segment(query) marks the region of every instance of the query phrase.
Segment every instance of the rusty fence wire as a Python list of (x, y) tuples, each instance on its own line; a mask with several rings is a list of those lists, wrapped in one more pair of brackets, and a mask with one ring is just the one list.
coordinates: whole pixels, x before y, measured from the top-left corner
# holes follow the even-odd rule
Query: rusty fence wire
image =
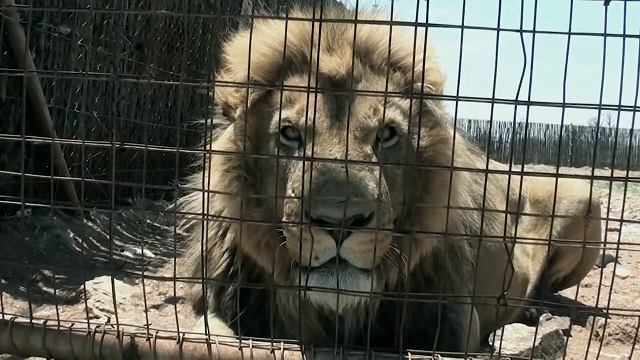
[[(562, 0), (557, 6), (567, 11), (552, 30), (536, 28), (551, 6), (539, 0), (490, 1), (497, 23), (492, 26), (465, 23), (470, 11), (481, 11), (472, 1), (416, 0), (190, 0), (2, 0), (0, 16), (0, 353), (49, 358), (297, 358), (409, 358), (636, 359), (640, 320), (640, 256), (640, 150), (635, 125), (640, 77), (640, 4), (629, 1)], [(473, 53), (494, 55), (491, 90), (480, 95), (460, 90), (479, 78), (461, 69), (475, 59), (464, 56), (464, 34), (475, 31), (495, 36), (494, 47)], [(570, 58), (572, 40), (589, 39), (601, 64), (580, 74), (598, 79), (598, 102), (567, 100), (568, 83), (577, 79)], [(532, 97), (535, 80), (549, 65), (538, 65), (536, 54), (552, 38), (562, 42), (562, 89), (557, 97)], [(519, 75), (511, 95), (505, 97), (498, 72), (511, 65)], [(499, 45), (501, 36), (516, 36), (521, 45), (505, 59)], [(433, 29), (457, 32), (459, 42), (438, 41)], [(600, 20), (602, 31), (574, 30), (590, 18)], [(576, 110), (590, 115), (579, 125), (567, 123)], [(552, 109), (560, 118), (536, 120), (540, 109)], [(475, 109), (490, 109), (488, 119), (466, 116)], [(424, 31), (440, 62), (416, 36)], [(433, 19), (459, 18), (458, 24)], [(493, 118), (499, 106), (504, 119)]]

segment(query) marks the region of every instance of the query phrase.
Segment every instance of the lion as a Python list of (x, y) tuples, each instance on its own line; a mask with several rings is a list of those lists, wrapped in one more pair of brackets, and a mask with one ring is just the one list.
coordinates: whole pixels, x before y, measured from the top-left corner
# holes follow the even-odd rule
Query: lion
[[(535, 216), (525, 215), (526, 220), (522, 221), (522, 233), (533, 239), (553, 239), (554, 243), (549, 246), (539, 244), (523, 246), (530, 272), (536, 281), (531, 283), (535, 286), (528, 289), (526, 295), (533, 300), (550, 301), (550, 295), (579, 284), (593, 268), (600, 254), (602, 238), (601, 204), (599, 192), (595, 191), (588, 182), (580, 179), (531, 176), (527, 178), (529, 194), (527, 200), (529, 213), (539, 215)], [(535, 325), (540, 315), (536, 304), (520, 315), (520, 322)]]
[[(491, 159), (455, 129), (445, 111), (442, 98), (446, 77), (424, 32), (376, 22), (389, 20), (388, 14), (377, 10), (360, 10), (356, 17), (366, 23), (326, 20), (355, 20), (356, 11), (338, 7), (317, 8), (297, 6), (290, 11), (290, 19), (255, 19), (252, 26), (239, 29), (224, 42), (214, 92), (216, 128), (206, 135), (207, 150), (195, 164), (203, 164), (189, 179), (190, 192), (178, 201), (182, 213), (195, 214), (180, 223), (189, 236), (179, 271), (186, 276), (208, 280), (189, 284), (186, 297), (201, 320), (195, 328), (203, 332), (205, 319), (213, 325), (212, 333), (239, 336), (297, 339), (305, 345), (367, 347), (398, 350), (419, 349), (446, 352), (478, 351), (492, 331), (519, 319), (527, 302), (579, 282), (592, 268), (599, 249), (583, 244), (600, 242), (599, 201), (574, 180), (561, 180), (555, 207), (570, 217), (552, 221), (555, 186), (544, 180), (508, 174), (508, 167)], [(580, 244), (543, 246), (513, 240), (530, 237), (546, 239), (551, 236)]]

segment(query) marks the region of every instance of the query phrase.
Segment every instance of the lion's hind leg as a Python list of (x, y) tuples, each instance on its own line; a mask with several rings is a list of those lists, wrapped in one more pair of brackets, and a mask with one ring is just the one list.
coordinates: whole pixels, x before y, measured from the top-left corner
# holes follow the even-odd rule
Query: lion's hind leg
[(544, 215), (527, 228), (541, 240), (550, 239), (551, 243), (544, 242), (537, 245), (543, 247), (544, 251), (534, 251), (539, 260), (535, 262), (534, 271), (540, 271), (540, 275), (530, 296), (532, 308), (523, 311), (519, 321), (528, 324), (537, 324), (539, 316), (546, 312), (543, 306), (539, 306), (538, 301), (548, 302), (554, 294), (579, 284), (595, 266), (600, 254), (601, 232), (601, 208), (599, 196), (596, 191), (590, 192), (590, 185), (585, 181), (573, 179), (558, 179), (555, 208), (553, 204), (554, 189), (556, 184), (554, 179), (536, 178), (530, 182), (529, 212)]
[(548, 277), (547, 279), (550, 283), (550, 291), (555, 293), (577, 285), (586, 277), (596, 264), (601, 251), (600, 244), (602, 240), (601, 231), (602, 227), (601, 222), (601, 211), (599, 201), (592, 201), (589, 213), (581, 217), (575, 218), (560, 232), (560, 239), (568, 239), (572, 244), (563, 246), (562, 244), (557, 245), (553, 245), (552, 256), (545, 272)]

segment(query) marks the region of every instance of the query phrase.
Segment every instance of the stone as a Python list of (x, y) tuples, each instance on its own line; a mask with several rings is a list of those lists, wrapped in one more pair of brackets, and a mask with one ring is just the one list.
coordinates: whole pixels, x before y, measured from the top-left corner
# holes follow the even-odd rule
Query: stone
[(616, 277), (620, 278), (621, 279), (625, 279), (629, 277), (630, 275), (630, 271), (627, 269), (619, 266), (617, 267), (616, 268), (615, 273)]
[(567, 317), (556, 317), (549, 314), (543, 314), (540, 318), (536, 334), (536, 327), (517, 323), (510, 324), (497, 331), (491, 335), (489, 341), (494, 347), (494, 353), (502, 356), (525, 357), (536, 359), (559, 359), (563, 357), (564, 352), (566, 345), (566, 337), (564, 332), (570, 330), (570, 319)]
[(127, 284), (117, 279), (114, 279), (115, 294), (112, 295), (111, 277), (105, 275), (93, 279), (85, 283), (87, 296), (87, 302), (90, 308), (98, 315), (103, 314), (108, 316), (115, 314), (113, 307), (113, 300), (115, 295), (116, 303), (118, 307), (126, 307), (128, 302), (140, 291), (137, 287)]

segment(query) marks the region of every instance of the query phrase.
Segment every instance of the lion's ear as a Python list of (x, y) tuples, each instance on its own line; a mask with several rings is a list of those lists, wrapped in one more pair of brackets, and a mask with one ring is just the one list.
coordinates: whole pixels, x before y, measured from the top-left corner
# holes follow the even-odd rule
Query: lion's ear
[(442, 99), (439, 97), (444, 94), (444, 90), (446, 82), (446, 76), (438, 62), (433, 48), (428, 47), (426, 56), (423, 61), (417, 63), (414, 69), (415, 76), (413, 79), (418, 81), (413, 82), (409, 87), (412, 95), (416, 95), (422, 100), (415, 103), (427, 106), (421, 107), (422, 111), (428, 111), (435, 118), (440, 118), (444, 110)]
[(414, 93), (420, 93), (434, 95), (443, 95), (446, 81), (446, 76), (442, 68), (437, 60), (437, 56), (433, 47), (429, 44), (427, 47), (426, 55), (421, 62), (417, 61), (414, 71), (417, 76), (414, 78), (420, 80), (412, 86)]
[(228, 117), (231, 121), (242, 119), (242, 115), (264, 96), (266, 92), (264, 89), (257, 88), (251, 85), (247, 90), (247, 76), (223, 71), (217, 77), (216, 82), (220, 83), (214, 87), (214, 100), (215, 104), (221, 107), (224, 115)]
[(443, 95), (445, 86), (446, 78), (443, 72), (439, 68), (434, 71), (427, 70), (425, 74), (424, 82), (420, 82), (414, 83), (413, 89), (414, 93), (420, 93), (434, 95)]
[(438, 105), (441, 104), (441, 99), (432, 97), (429, 95), (443, 95), (444, 91), (444, 74), (440, 73), (434, 76), (428, 72), (425, 75), (425, 82), (418, 82), (414, 83), (410, 90), (414, 95), (418, 95), (421, 99), (431, 105), (430, 107), (434, 106), (439, 107)]
[[(218, 73), (216, 77), (215, 96), (215, 102), (227, 111), (235, 119), (240, 119), (241, 115), (262, 99), (270, 90), (257, 85), (265, 85), (276, 84), (283, 75), (282, 71), (285, 66), (284, 52), (286, 47), (287, 58), (295, 58), (295, 54), (307, 54), (303, 51), (308, 49), (310, 41), (306, 41), (306, 32), (294, 29), (294, 25), (289, 26), (289, 37), (287, 37), (287, 28), (284, 22), (261, 20), (256, 20), (253, 25), (253, 31), (249, 28), (242, 29), (224, 42), (222, 48)], [(292, 38), (292, 34), (296, 36), (299, 32), (303, 34), (302, 39)], [(287, 47), (284, 39), (288, 39)]]
[[(415, 83), (412, 90), (414, 94), (437, 95), (444, 95), (444, 88), (447, 78), (438, 60), (438, 56), (431, 40), (427, 38), (425, 33), (421, 32), (419, 36), (420, 41), (416, 41), (415, 54), (417, 57), (411, 67), (413, 71)], [(427, 44), (422, 43), (423, 41)]]

